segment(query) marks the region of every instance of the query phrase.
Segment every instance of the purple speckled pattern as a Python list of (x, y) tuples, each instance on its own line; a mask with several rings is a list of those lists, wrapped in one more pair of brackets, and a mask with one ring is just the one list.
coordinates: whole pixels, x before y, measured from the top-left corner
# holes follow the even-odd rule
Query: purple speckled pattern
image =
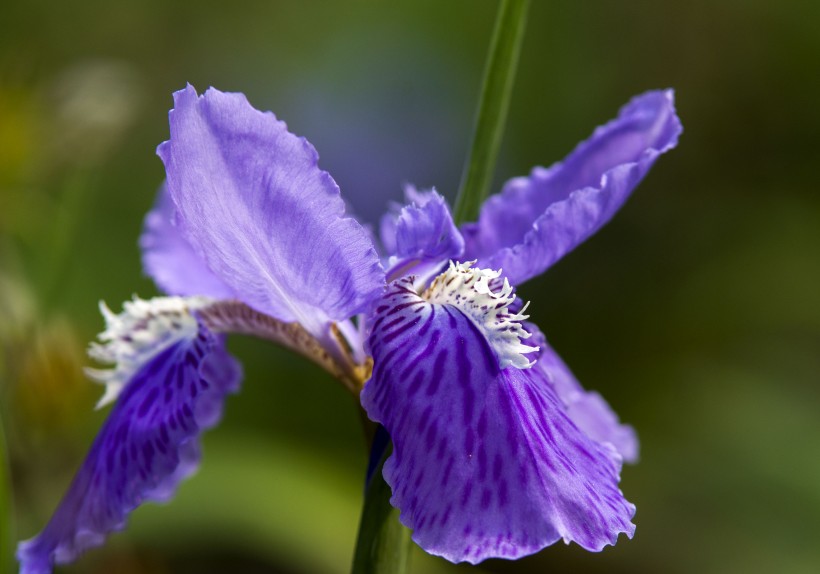
[(567, 158), (549, 168), (535, 167), (529, 176), (512, 179), (505, 185), (500, 194), (490, 197), (483, 205), (478, 222), (462, 226), (466, 244), (465, 259), (477, 259), (479, 267), (500, 268), (513, 284), (519, 284), (540, 274), (602, 227), (621, 207), (661, 154), (675, 147), (683, 129), (674, 109), (674, 93), (670, 90), (648, 92), (635, 98), (622, 108), (617, 118), (595, 130), (591, 137), (580, 144)]
[(137, 372), (118, 399), (64, 497), (44, 530), (35, 537), (20, 544), (17, 553), (21, 574), (50, 574), (53, 565), (71, 562), (84, 550), (102, 544), (109, 533), (123, 529), (129, 513), (145, 501), (166, 501), (173, 495), (179, 482), (197, 469), (200, 456), (199, 437), (202, 431), (216, 424), (220, 418), (225, 394), (237, 390), (241, 376), (240, 366), (225, 352), (223, 340), (201, 326), (198, 333), (192, 340), (184, 339), (162, 351)]
[(139, 243), (142, 254), (143, 268), (161, 290), (170, 295), (187, 296), (206, 296), (218, 299), (230, 299), (235, 298), (234, 290), (229, 287), (210, 270), (184, 237), (176, 221), (176, 209), (165, 185), (158, 192), (154, 206), (145, 217), (142, 234)]
[(375, 368), (361, 395), (362, 404), (370, 417), (384, 425), (393, 439), (395, 450), (384, 466), (384, 475), (394, 494), (390, 502), (401, 510), (401, 521), (413, 531), (413, 538), (424, 550), (451, 560), (476, 563), (490, 557), (516, 558), (536, 551), (561, 539), (595, 551), (615, 542), (620, 532), (632, 536), (635, 507), (625, 500), (618, 487), (621, 458), (610, 444), (593, 441), (572, 422), (555, 390), (540, 370), (499, 369), (497, 357), (473, 322), (455, 306), (431, 304), (417, 294), (408, 278), (391, 284), (375, 310), (369, 344)]
[(384, 274), (369, 236), (355, 220), (344, 217), (344, 204), (334, 179), (318, 167), (318, 155), (309, 141), (294, 135), (272, 113), (255, 110), (241, 93), (224, 93), (211, 88), (202, 97), (190, 86), (174, 94), (175, 107), (170, 113), (171, 139), (159, 146), (158, 152), (166, 167), (167, 183), (188, 241), (216, 275), (234, 290), (240, 299), (257, 310), (286, 322), (296, 321), (313, 334), (322, 334), (328, 321), (346, 319), (364, 310), (383, 288)]

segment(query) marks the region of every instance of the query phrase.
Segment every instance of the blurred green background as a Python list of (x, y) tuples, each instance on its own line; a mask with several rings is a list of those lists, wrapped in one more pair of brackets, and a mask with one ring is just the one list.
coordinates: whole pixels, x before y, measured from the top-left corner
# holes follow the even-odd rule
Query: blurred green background
[[(560, 159), (634, 94), (653, 88), (674, 87), (685, 132), (678, 149), (662, 158), (621, 213), (604, 230), (541, 278), (520, 288), (536, 321), (588, 388), (599, 390), (642, 437), (642, 460), (623, 472), (622, 489), (638, 508), (636, 537), (596, 555), (559, 544), (518, 562), (488, 561), (479, 567), (485, 572), (819, 572), (820, 564), (820, 200), (816, 176), (820, 147), (818, 90), (820, 4), (800, 1), (579, 2), (535, 0), (531, 12), (497, 178), (498, 182)], [(373, 223), (406, 182), (435, 187), (452, 200), (459, 181), (495, 11), (496, 1), (222, 2), (5, 0), (0, 23), (0, 400), (14, 497), (2, 485), (9, 477), (0, 469), (0, 553), (43, 527), (106, 413), (91, 410), (101, 390), (83, 378), (84, 347), (103, 326), (96, 305), (157, 293), (140, 268), (136, 238), (164, 171), (154, 147), (166, 138), (171, 93), (185, 84), (245, 92), (257, 108), (274, 110), (294, 131), (312, 141), (356, 213)], [(355, 401), (311, 364), (258, 341), (234, 338), (230, 345), (247, 368), (243, 392), (229, 400), (224, 423), (206, 437), (204, 465), (171, 505), (140, 508), (126, 530), (61, 573), (345, 573), (349, 567), (357, 526), (366, 456)], [(415, 572), (471, 572), (418, 551), (413, 557)]]

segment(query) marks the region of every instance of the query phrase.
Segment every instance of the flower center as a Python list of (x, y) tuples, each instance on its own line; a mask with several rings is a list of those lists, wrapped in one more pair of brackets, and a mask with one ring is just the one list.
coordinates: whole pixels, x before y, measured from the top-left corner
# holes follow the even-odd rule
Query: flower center
[(510, 306), (517, 300), (513, 290), (506, 278), (500, 279), (501, 272), (487, 269), (472, 268), (474, 262), (455, 263), (451, 261), (448, 269), (436, 278), (422, 296), (430, 302), (455, 306), (467, 316), (482, 331), (490, 345), (495, 351), (502, 369), (511, 366), (521, 369), (530, 368), (534, 363), (523, 355), (538, 351), (539, 348), (523, 344), (522, 340), (531, 336), (520, 323), (530, 317), (523, 314), (529, 303), (525, 304), (518, 313), (512, 312)]

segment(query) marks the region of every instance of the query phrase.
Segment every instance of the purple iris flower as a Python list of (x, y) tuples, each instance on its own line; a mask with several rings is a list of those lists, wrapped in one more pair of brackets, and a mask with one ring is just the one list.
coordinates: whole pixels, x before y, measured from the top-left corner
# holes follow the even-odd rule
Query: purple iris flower
[(600, 395), (585, 391), (531, 322), (513, 287), (541, 273), (611, 219), (658, 157), (676, 145), (681, 129), (670, 91), (649, 92), (632, 100), (613, 121), (599, 128), (563, 161), (513, 180), (484, 204), (477, 222), (456, 227), (445, 200), (434, 191), (407, 190), (409, 204), (388, 213), (381, 225), (382, 254), (365, 228), (345, 214), (338, 187), (329, 174), (318, 168), (316, 150), (272, 115), (253, 109), (243, 95), (210, 90), (200, 97), (190, 85), (175, 94), (168, 141), (157, 148), (167, 170), (167, 183), (146, 220), (141, 242), (145, 270), (169, 296), (128, 302), (118, 315), (103, 307), (107, 326), (90, 355), (114, 367), (88, 373), (107, 387), (101, 402), (115, 405), (52, 519), (41, 533), (18, 547), (22, 573), (44, 574), (124, 527), (128, 514), (142, 502), (167, 500), (199, 463), (199, 435), (218, 421), (226, 394), (237, 390), (242, 371), (223, 346), (226, 333), (252, 334), (272, 340), (313, 359), (357, 394), (369, 417), (387, 428), (395, 447), (383, 470), (402, 520), (422, 549), (452, 561), (478, 562), (490, 557), (518, 558), (562, 539), (596, 552), (623, 533), (632, 537), (634, 509), (618, 488), (621, 463), (637, 459), (638, 445), (634, 431), (620, 421)]

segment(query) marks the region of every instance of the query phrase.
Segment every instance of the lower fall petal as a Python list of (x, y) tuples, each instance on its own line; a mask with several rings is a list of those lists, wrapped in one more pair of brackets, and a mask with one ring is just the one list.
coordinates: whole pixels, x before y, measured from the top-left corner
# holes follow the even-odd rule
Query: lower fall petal
[(102, 544), (109, 533), (123, 529), (129, 513), (145, 501), (164, 501), (173, 495), (179, 482), (195, 470), (199, 460), (199, 437), (203, 430), (212, 426), (219, 420), (225, 395), (237, 389), (241, 374), (240, 366), (225, 351), (222, 338), (201, 326), (193, 336), (180, 339), (156, 354), (135, 373), (121, 391), (111, 412), (69, 488), (44, 530), (35, 537), (20, 544), (17, 552), (22, 574), (49, 574), (54, 564), (71, 562), (86, 549)]
[(610, 445), (593, 441), (573, 423), (557, 393), (539, 369), (500, 368), (497, 355), (475, 323), (455, 305), (430, 303), (407, 288), (408, 282), (391, 285), (375, 313), (369, 344), (375, 364), (373, 373), (360, 398), (370, 418), (384, 425), (393, 439), (394, 451), (384, 466), (384, 477), (394, 492), (390, 502), (401, 510), (401, 522), (413, 530), (413, 539), (425, 550), (454, 562), (479, 562), (490, 557), (515, 558), (530, 554), (563, 538), (595, 552), (615, 542), (620, 532), (632, 536), (634, 508), (618, 489), (621, 458)]

